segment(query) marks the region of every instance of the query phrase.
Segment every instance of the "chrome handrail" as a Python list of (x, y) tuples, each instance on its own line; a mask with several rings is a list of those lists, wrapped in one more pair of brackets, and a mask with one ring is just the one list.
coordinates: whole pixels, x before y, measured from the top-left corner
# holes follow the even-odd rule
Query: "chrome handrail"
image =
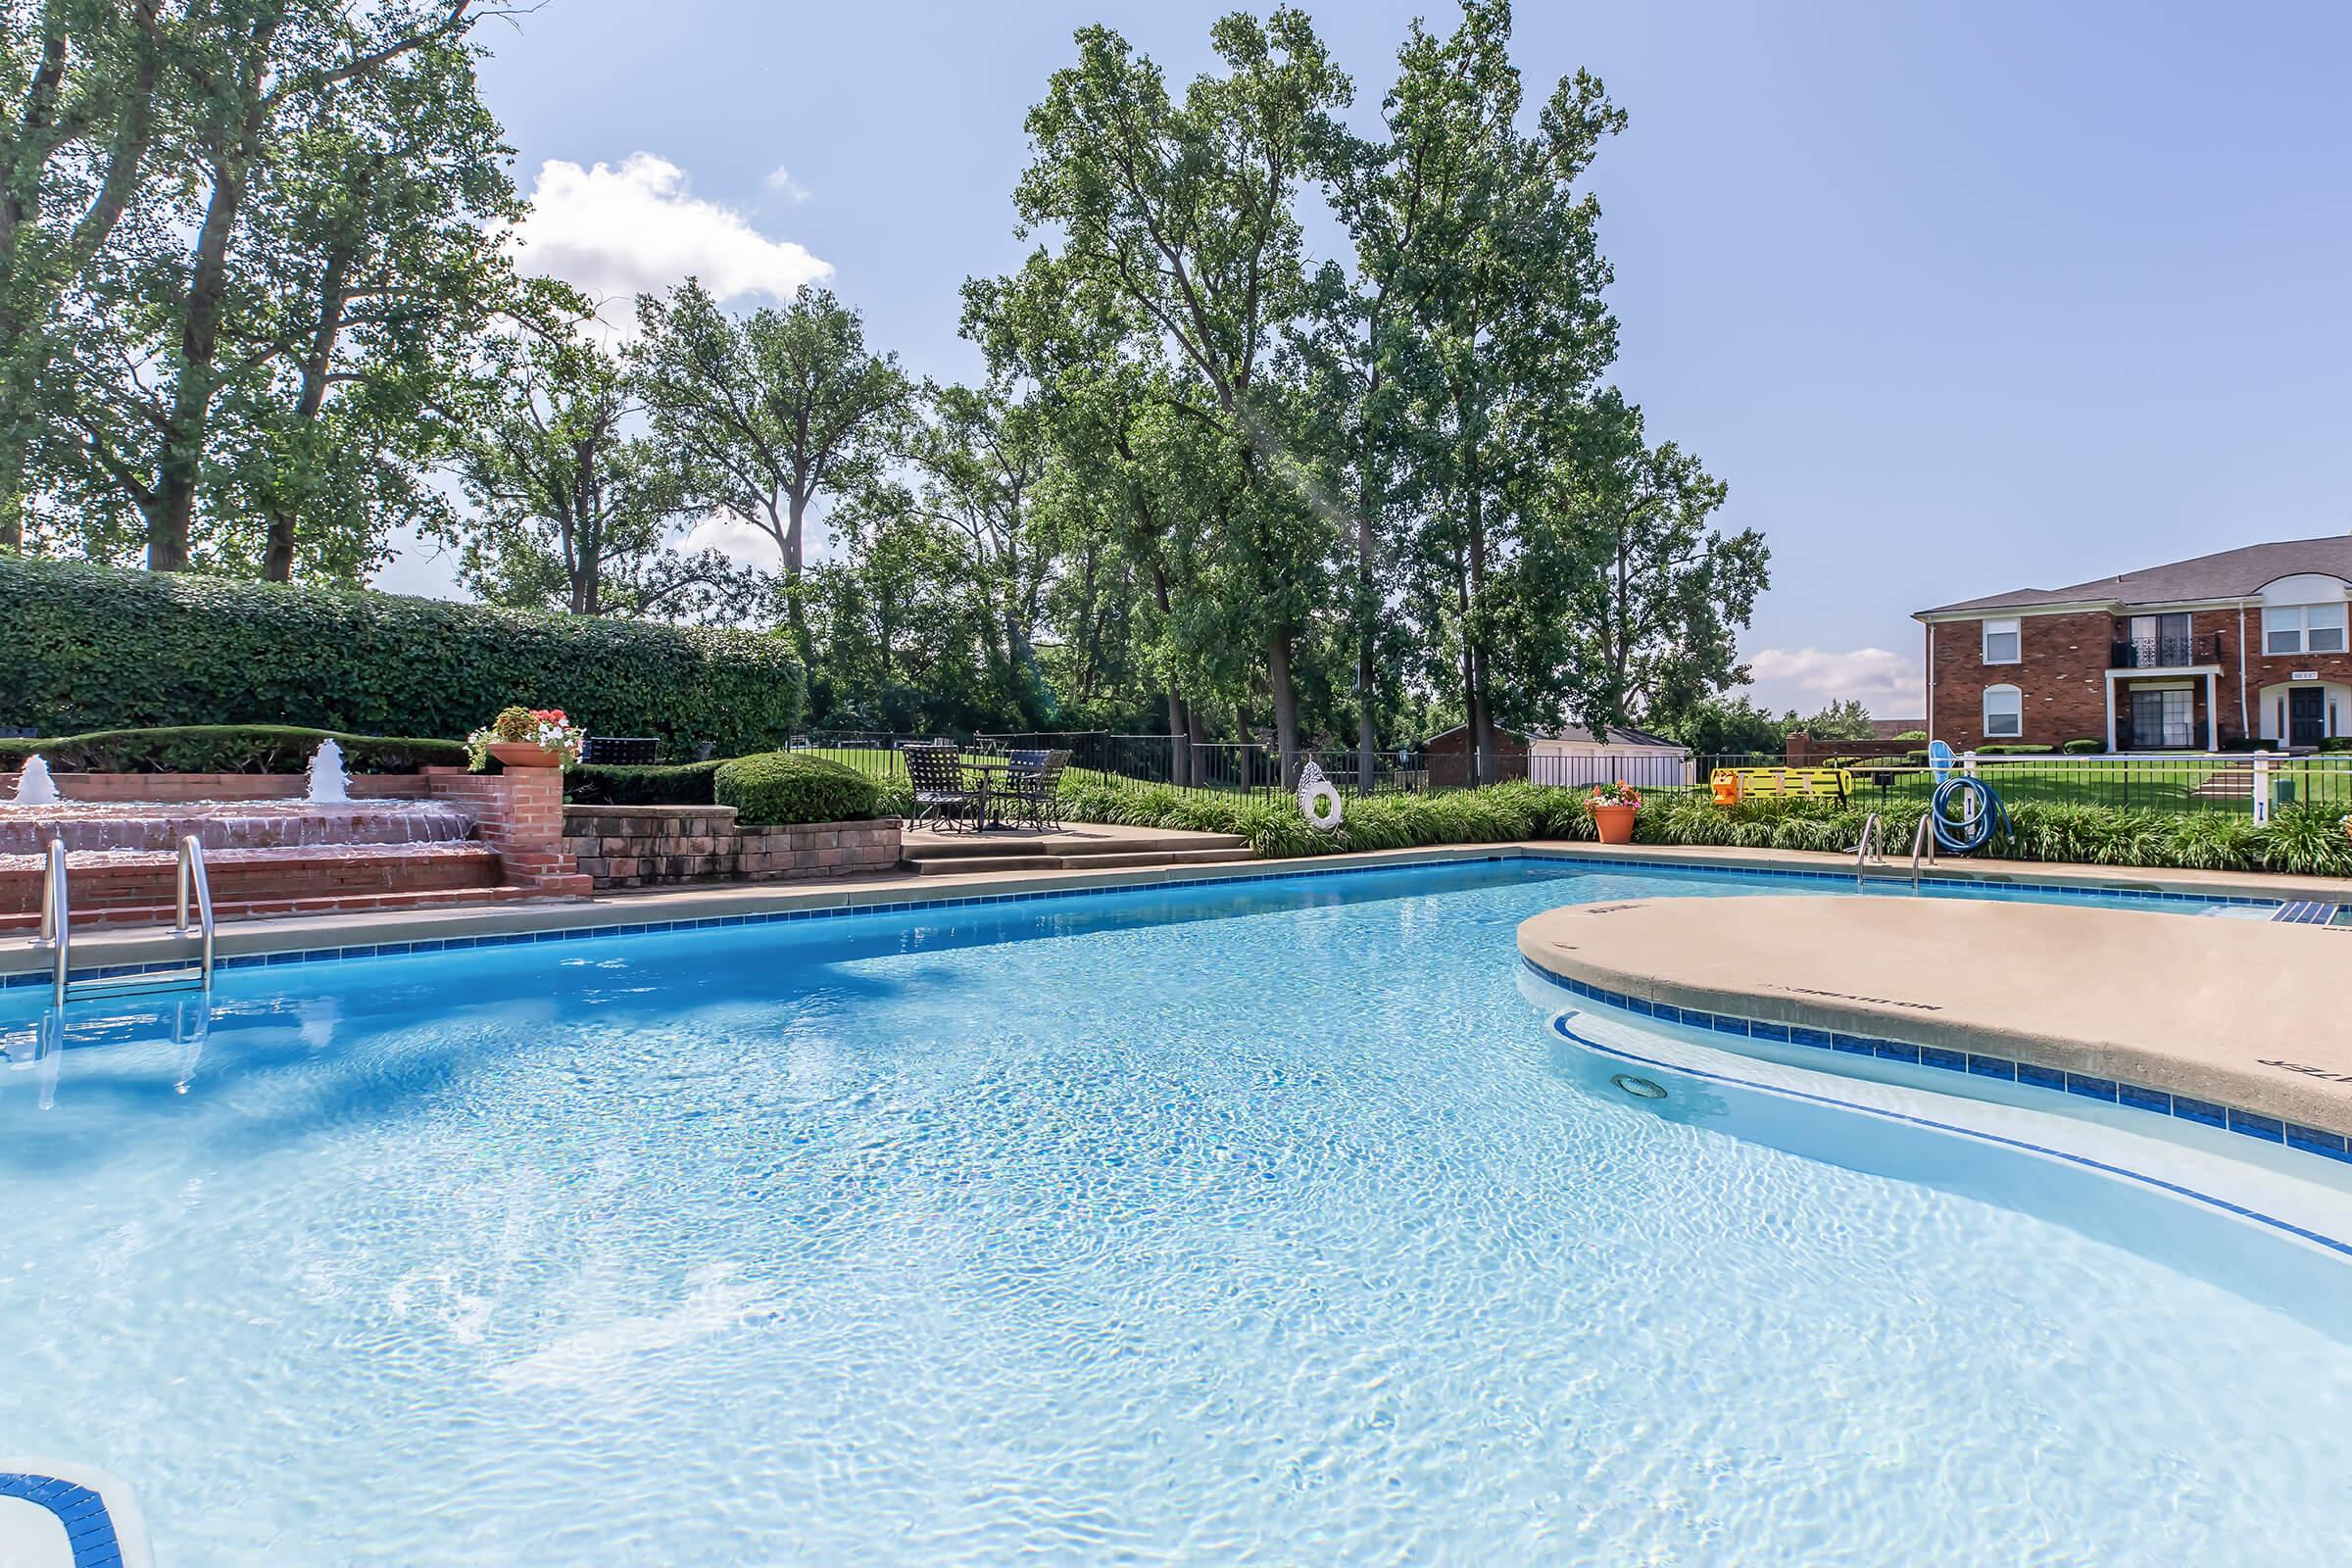
[(1874, 810), (1868, 814), (1856, 848), (1855, 869), (1857, 889), (1863, 886), (1867, 861), (1872, 851), (1881, 821), (1880, 813)]
[(67, 853), (62, 837), (55, 837), (49, 846), (43, 883), (40, 935), (36, 942), (53, 947), (52, 977), (52, 1006), (63, 1007), (66, 999), (69, 967), (70, 932), (70, 906)]
[[(212, 985), (215, 952), (215, 918), (202, 844), (196, 835), (184, 835), (178, 847), (175, 935), (197, 934), (201, 936), (200, 987), (208, 992)], [(191, 885), (194, 891), (200, 929), (192, 933), (188, 919)]]
[(1934, 812), (1923, 812), (1915, 829), (1911, 859), (1911, 877), (1914, 893), (1920, 889), (1922, 855), (1924, 849), (1928, 865), (1934, 865), (1936, 843), (1931, 827)]

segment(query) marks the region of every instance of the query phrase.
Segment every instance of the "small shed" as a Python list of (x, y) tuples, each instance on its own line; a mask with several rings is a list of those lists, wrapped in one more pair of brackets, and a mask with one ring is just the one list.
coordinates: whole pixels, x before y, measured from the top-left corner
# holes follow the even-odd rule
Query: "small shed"
[[(1630, 726), (1611, 725), (1598, 733), (1583, 726), (1519, 732), (1498, 729), (1495, 733), (1494, 772), (1497, 779), (1527, 779), (1539, 784), (1577, 787), (1623, 781), (1639, 789), (1683, 786), (1695, 782), (1695, 760), (1681, 744)], [(1430, 738), (1426, 745), (1431, 785), (1438, 787), (1461, 787), (1469, 783), (1471, 748), (1468, 725), (1457, 725)]]

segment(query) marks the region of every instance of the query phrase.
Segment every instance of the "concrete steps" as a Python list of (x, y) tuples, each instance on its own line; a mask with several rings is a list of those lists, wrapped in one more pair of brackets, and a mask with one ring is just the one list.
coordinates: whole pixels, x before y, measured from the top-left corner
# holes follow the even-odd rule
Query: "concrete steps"
[(1247, 840), (1235, 835), (1197, 833), (1156, 834), (1131, 831), (1114, 835), (1058, 833), (1031, 836), (998, 835), (907, 837), (903, 848), (906, 868), (919, 875), (952, 875), (1018, 871), (1056, 871), (1098, 868), (1208, 864), (1247, 860), (1253, 857)]

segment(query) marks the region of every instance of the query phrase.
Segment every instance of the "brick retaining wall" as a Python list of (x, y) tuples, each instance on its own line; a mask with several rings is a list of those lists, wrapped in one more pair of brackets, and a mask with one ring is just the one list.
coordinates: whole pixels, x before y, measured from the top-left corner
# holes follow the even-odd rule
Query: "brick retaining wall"
[(727, 881), (811, 880), (892, 870), (901, 862), (901, 822), (895, 818), (777, 827), (738, 827), (734, 808), (695, 806), (570, 807), (564, 808), (564, 847), (598, 890)]

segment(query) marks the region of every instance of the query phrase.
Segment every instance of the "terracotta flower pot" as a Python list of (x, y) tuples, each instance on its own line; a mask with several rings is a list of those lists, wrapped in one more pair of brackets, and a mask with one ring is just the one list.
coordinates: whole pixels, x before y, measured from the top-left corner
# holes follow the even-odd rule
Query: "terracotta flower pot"
[(1630, 805), (1595, 804), (1592, 809), (1600, 842), (1610, 845), (1627, 845), (1633, 842), (1635, 822), (1638, 808)]
[(529, 742), (492, 742), (487, 746), (488, 753), (507, 768), (531, 767), (562, 767), (564, 759), (560, 753)]

